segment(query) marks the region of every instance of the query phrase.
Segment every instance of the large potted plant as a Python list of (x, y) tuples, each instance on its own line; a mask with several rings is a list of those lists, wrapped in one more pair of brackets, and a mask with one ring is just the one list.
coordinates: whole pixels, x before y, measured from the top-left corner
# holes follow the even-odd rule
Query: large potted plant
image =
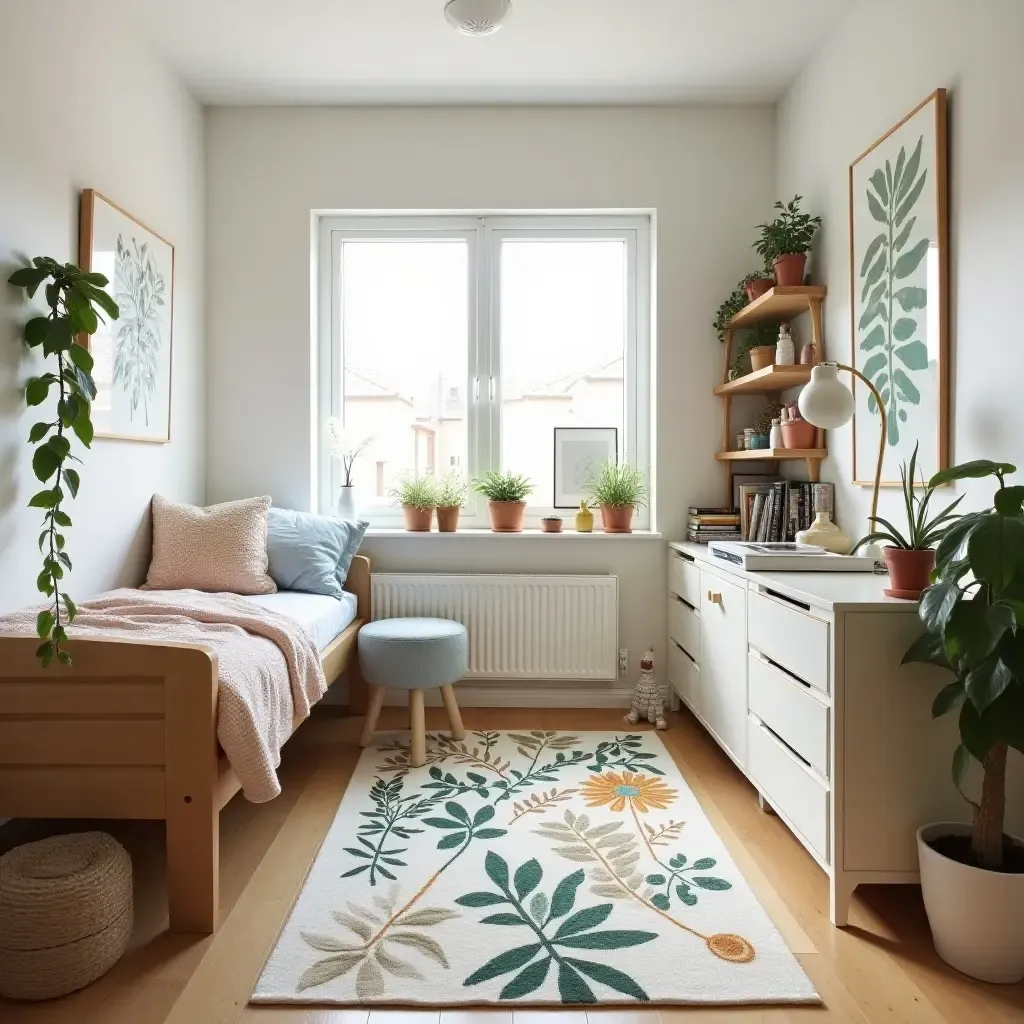
[(646, 505), (647, 493), (643, 472), (626, 462), (617, 463), (610, 461), (605, 463), (591, 475), (584, 489), (600, 507), (604, 533), (630, 533), (633, 516), (636, 508)]
[(916, 443), (909, 464), (905, 460), (900, 467), (903, 499), (907, 518), (907, 531), (905, 535), (888, 520), (877, 516), (868, 518), (873, 525), (882, 527), (863, 538), (854, 546), (854, 552), (864, 545), (882, 541), (889, 543), (882, 549), (892, 586), (885, 591), (889, 596), (916, 601), (929, 585), (936, 558), (935, 547), (956, 517), (954, 511), (963, 499), (961, 495), (930, 521), (927, 517), (928, 509), (935, 487), (922, 481), (923, 494), (919, 495), (914, 487), (918, 449)]
[[(998, 483), (991, 508), (959, 517), (945, 532), (936, 549), (935, 582), (922, 595), (918, 611), (927, 631), (908, 649), (903, 662), (932, 663), (950, 670), (954, 677), (936, 696), (932, 710), (935, 717), (958, 711), (960, 741), (952, 760), (952, 781), (972, 806), (973, 824), (942, 822), (925, 825), (917, 832), (922, 893), (937, 952), (947, 962), (964, 973), (991, 982), (1015, 983), (1024, 978), (1024, 842), (1004, 833), (1006, 760), (1009, 747), (1024, 751), (1024, 486), (1006, 486), (1005, 477), (1016, 470), (1012, 465), (982, 460), (947, 469), (930, 478), (930, 488), (961, 479), (995, 477)], [(963, 791), (971, 761), (979, 762), (984, 772), (977, 800)]]
[(434, 510), (437, 504), (437, 491), (436, 484), (432, 476), (410, 472), (400, 476), (395, 485), (389, 493), (394, 503), (402, 506), (405, 523), (405, 529), (410, 532), (430, 532)]
[(525, 500), (533, 491), (533, 484), (526, 476), (508, 471), (502, 472), (490, 471), (483, 476), (473, 481), (473, 490), (488, 499), (493, 532), (522, 532), (526, 506)]
[(37, 589), (48, 598), (48, 606), (37, 615), (37, 633), (41, 642), (36, 652), (44, 668), (55, 661), (71, 666), (73, 657), (61, 646), (67, 641), (66, 625), (74, 621), (76, 605), (63, 588), (64, 573), (72, 568), (64, 531), (73, 525), (64, 505), (68, 497), (78, 497), (80, 474), (70, 463), (82, 463), (72, 452), (72, 435), (84, 448), (90, 448), (94, 435), (90, 405), (97, 393), (91, 373), (94, 359), (82, 342), (98, 330), (101, 312), (114, 321), (119, 317), (119, 306), (105, 290), (109, 280), (102, 274), (85, 272), (73, 264), (61, 264), (50, 258), (36, 257), (31, 265), (12, 272), (8, 283), (23, 289), (30, 300), (42, 285), (48, 313), (28, 319), (22, 333), (27, 345), (41, 354), (48, 364), (47, 371), (28, 380), (25, 391), (26, 404), (34, 408), (56, 399), (42, 420), (31, 426), (28, 443), (36, 445), (32, 460), (33, 473), (45, 487), (30, 498), (29, 506), (43, 511), (43, 526), (38, 542), (44, 565), (37, 579)]
[(758, 226), (762, 236), (752, 245), (768, 266), (773, 266), (776, 283), (781, 286), (797, 286), (803, 284), (807, 257), (814, 235), (823, 222), (820, 216), (812, 217), (800, 211), (802, 196), (797, 195), (787, 205), (778, 200), (773, 207), (780, 213), (774, 221)]

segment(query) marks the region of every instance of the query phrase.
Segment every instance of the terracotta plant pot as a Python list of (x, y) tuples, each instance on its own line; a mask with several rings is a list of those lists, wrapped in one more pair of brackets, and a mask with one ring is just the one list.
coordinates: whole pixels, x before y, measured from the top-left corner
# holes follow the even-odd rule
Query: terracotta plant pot
[(751, 365), (753, 371), (761, 370), (774, 364), (776, 348), (773, 344), (769, 346), (760, 346), (752, 348), (749, 353)]
[(930, 584), (930, 574), (935, 564), (935, 553), (934, 549), (920, 550), (906, 550), (888, 546), (883, 549), (883, 554), (889, 573), (892, 586), (884, 591), (886, 595), (909, 600), (918, 600), (923, 592)]
[(766, 277), (752, 281), (746, 283), (744, 287), (749, 301), (752, 302), (763, 295), (773, 287), (775, 282), (770, 278)]
[(634, 512), (634, 505), (609, 505), (603, 504), (600, 506), (601, 512), (603, 529), (605, 533), (631, 533), (631, 523)]
[(546, 517), (541, 520), (541, 531), (547, 533), (562, 533), (562, 519), (558, 517)]
[(441, 507), (439, 506), (436, 511), (439, 532), (443, 532), (452, 533), (457, 532), (461, 506), (453, 506)]
[(804, 280), (807, 256), (805, 252), (798, 254), (788, 254), (780, 256), (774, 261), (774, 267), (776, 283), (781, 286), (799, 286), (803, 284)]
[(493, 532), (522, 532), (526, 506), (526, 502), (505, 502), (489, 501), (489, 511)]
[(784, 447), (788, 449), (809, 449), (814, 447), (816, 438), (816, 427), (806, 420), (800, 419), (781, 423)]
[(434, 508), (419, 509), (412, 506), (403, 506), (403, 510), (405, 521), (405, 529), (410, 532), (430, 532), (431, 526)]

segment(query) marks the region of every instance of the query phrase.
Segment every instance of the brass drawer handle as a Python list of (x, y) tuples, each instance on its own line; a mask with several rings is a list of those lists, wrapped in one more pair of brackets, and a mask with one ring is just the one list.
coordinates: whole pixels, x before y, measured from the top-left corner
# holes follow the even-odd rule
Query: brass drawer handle
[(707, 598), (710, 603), (722, 606), (722, 594), (713, 592), (709, 590), (707, 593)]

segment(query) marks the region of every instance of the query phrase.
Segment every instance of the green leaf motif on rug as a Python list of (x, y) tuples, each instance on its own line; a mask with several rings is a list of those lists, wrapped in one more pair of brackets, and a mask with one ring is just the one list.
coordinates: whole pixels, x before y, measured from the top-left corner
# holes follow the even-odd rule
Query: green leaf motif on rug
[[(638, 1000), (649, 1001), (647, 993), (628, 975), (604, 963), (567, 956), (566, 949), (614, 950), (640, 945), (657, 938), (656, 931), (600, 929), (614, 909), (611, 902), (584, 908), (573, 913), (579, 888), (586, 878), (582, 869), (560, 879), (550, 897), (536, 891), (543, 881), (543, 868), (535, 858), (518, 866), (510, 880), (509, 864), (498, 854), (490, 850), (485, 857), (484, 869), (497, 891), (474, 891), (457, 898), (455, 902), (467, 909), (503, 905), (509, 910), (482, 918), (479, 923), (507, 927), (528, 927), (536, 940), (504, 951), (473, 972), (463, 984), (471, 987), (518, 971), (499, 992), (499, 1000), (521, 999), (542, 987), (554, 964), (560, 999), (564, 1004), (589, 1004), (598, 1001), (586, 978)], [(528, 909), (524, 901), (533, 894)]]

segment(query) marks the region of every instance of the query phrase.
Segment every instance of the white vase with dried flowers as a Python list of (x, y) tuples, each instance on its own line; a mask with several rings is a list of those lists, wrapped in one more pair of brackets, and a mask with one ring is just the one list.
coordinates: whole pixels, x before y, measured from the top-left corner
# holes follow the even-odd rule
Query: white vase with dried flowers
[(341, 463), (343, 471), (343, 479), (334, 513), (340, 518), (351, 521), (357, 520), (357, 513), (352, 475), (355, 460), (363, 453), (373, 439), (369, 436), (359, 440), (347, 433), (341, 420), (332, 416), (327, 422), (332, 455)]

